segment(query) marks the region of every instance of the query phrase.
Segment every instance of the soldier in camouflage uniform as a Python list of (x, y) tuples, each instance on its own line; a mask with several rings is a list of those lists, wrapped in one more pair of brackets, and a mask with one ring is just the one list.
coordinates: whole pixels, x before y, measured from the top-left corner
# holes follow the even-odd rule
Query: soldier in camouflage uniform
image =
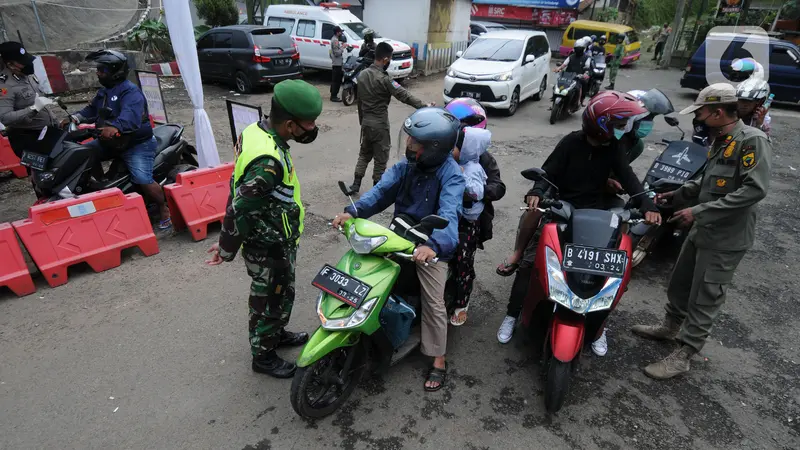
[(392, 96), (405, 103), (417, 109), (422, 108), (425, 104), (403, 88), (400, 84), (393, 80), (386, 71), (391, 61), (393, 50), (390, 44), (382, 42), (376, 46), (374, 63), (359, 74), (357, 78), (358, 90), (358, 109), (361, 126), (361, 145), (357, 164), (355, 169), (354, 182), (350, 187), (351, 193), (356, 193), (360, 190), (361, 182), (366, 173), (367, 166), (374, 157), (373, 176), (373, 184), (377, 184), (386, 169), (391, 146), (390, 127), (388, 115), (388, 107)]
[(644, 370), (647, 375), (655, 379), (667, 379), (689, 371), (691, 357), (701, 350), (726, 299), (726, 291), (741, 260), (754, 241), (757, 203), (768, 194), (772, 147), (768, 137), (759, 129), (745, 125), (737, 116), (737, 100), (735, 88), (728, 83), (716, 83), (702, 90), (694, 104), (683, 110), (682, 114), (694, 113), (696, 126), (708, 128), (714, 139), (709, 151), (707, 165), (700, 180), (691, 180), (671, 194), (660, 194), (659, 199), (671, 199), (682, 204), (692, 203), (696, 205), (679, 211), (668, 221), (691, 227), (674, 268), (667, 292), (668, 300), (664, 322), (656, 325), (635, 325), (632, 330), (636, 335), (659, 340), (677, 339), (681, 345), (674, 352), (661, 361), (648, 365)]
[(270, 116), (247, 127), (242, 133), (237, 146), (235, 168), (231, 183), (231, 192), (218, 245), (214, 244), (209, 251), (213, 257), (207, 262), (212, 265), (232, 260), (241, 246), (248, 274), (252, 279), (249, 300), (249, 335), (254, 371), (280, 378), (292, 377), (296, 369), (295, 365), (279, 357), (275, 351), (276, 347), (301, 345), (308, 341), (308, 333), (292, 333), (284, 329), (290, 318), (294, 300), (295, 266), (297, 246), (303, 230), (304, 209), (300, 197), (300, 185), (289, 150), (289, 139), (303, 144), (312, 143), (319, 132), (315, 122), (322, 110), (322, 99), (316, 88), (301, 80), (288, 80), (277, 84), (274, 88)]

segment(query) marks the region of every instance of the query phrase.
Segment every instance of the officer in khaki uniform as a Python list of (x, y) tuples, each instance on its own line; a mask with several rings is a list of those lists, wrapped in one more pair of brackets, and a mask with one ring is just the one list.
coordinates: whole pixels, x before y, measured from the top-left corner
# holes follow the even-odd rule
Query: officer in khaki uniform
[(745, 125), (737, 116), (737, 100), (735, 88), (727, 83), (716, 83), (702, 90), (693, 105), (683, 110), (681, 114), (695, 113), (695, 126), (707, 127), (714, 140), (709, 150), (707, 165), (700, 180), (691, 180), (673, 193), (659, 196), (659, 201), (670, 200), (696, 205), (677, 212), (670, 220), (685, 226), (692, 226), (674, 268), (668, 288), (668, 302), (663, 323), (656, 325), (635, 325), (632, 330), (635, 334), (652, 339), (664, 340), (677, 338), (681, 346), (663, 360), (649, 365), (644, 370), (647, 375), (656, 379), (667, 379), (688, 371), (690, 358), (701, 350), (726, 299), (726, 291), (741, 260), (754, 241), (757, 203), (765, 197), (768, 191), (772, 149), (769, 138), (759, 129)]
[(291, 333), (284, 328), (289, 321), (294, 302), (296, 253), (303, 226), (305, 212), (301, 197), (301, 186), (288, 144), (289, 140), (302, 144), (309, 144), (316, 139), (319, 131), (315, 121), (322, 111), (322, 97), (316, 88), (302, 80), (286, 80), (275, 85), (269, 117), (246, 128), (239, 137), (236, 150), (235, 168), (231, 181), (231, 191), (218, 244), (214, 244), (209, 251), (212, 255), (207, 264), (214, 265), (233, 260), (240, 248), (251, 281), (249, 299), (249, 338), (252, 356), (252, 370), (279, 378), (291, 378), (297, 368), (294, 364), (279, 357), (275, 351), (278, 347), (303, 345), (308, 339), (308, 333)]
[(34, 74), (34, 58), (19, 42), (9, 41), (0, 44), (0, 57), (2, 57), (2, 70), (0, 70), (0, 122), (5, 126), (9, 141), (15, 154), (20, 157), (24, 149), (34, 147), (43, 127), (56, 126), (58, 122), (50, 110), (44, 105), (50, 101), (46, 101), (39, 88), (39, 81)]
[(355, 169), (354, 182), (350, 187), (350, 191), (355, 193), (359, 191), (362, 179), (365, 175), (369, 163), (374, 157), (373, 176), (373, 184), (377, 184), (386, 168), (391, 146), (390, 127), (388, 115), (388, 106), (392, 96), (404, 103), (417, 109), (427, 106), (393, 80), (386, 71), (391, 61), (393, 50), (390, 44), (383, 42), (376, 46), (374, 63), (359, 74), (357, 78), (358, 90), (358, 109), (361, 126), (361, 145), (357, 164)]

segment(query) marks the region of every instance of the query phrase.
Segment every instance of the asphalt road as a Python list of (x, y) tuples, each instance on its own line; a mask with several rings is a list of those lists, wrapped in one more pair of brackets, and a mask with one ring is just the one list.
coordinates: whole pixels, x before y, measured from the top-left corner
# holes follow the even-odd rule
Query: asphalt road
[[(364, 381), (349, 403), (333, 417), (309, 423), (296, 416), (289, 403), (290, 382), (252, 373), (246, 333), (248, 280), (241, 258), (218, 267), (204, 266), (205, 251), (217, 237), (217, 226), (205, 242), (194, 243), (186, 232), (161, 240), (161, 253), (147, 259), (135, 250), (125, 252), (122, 267), (98, 274), (83, 266), (70, 270), (68, 284), (52, 290), (38, 277), (38, 293), (19, 299), (2, 290), (0, 298), (0, 449), (69, 448), (305, 449), (309, 448), (378, 449), (421, 448), (753, 449), (798, 448), (800, 414), (798, 304), (798, 171), (798, 112), (778, 105), (773, 112), (775, 154), (771, 190), (760, 211), (757, 243), (740, 266), (723, 313), (703, 352), (694, 358), (690, 375), (661, 383), (646, 378), (641, 367), (668, 354), (670, 347), (640, 340), (628, 331), (633, 324), (658, 320), (663, 313), (664, 289), (676, 249), (664, 249), (635, 270), (629, 290), (609, 321), (609, 354), (601, 359), (586, 351), (564, 409), (553, 417), (544, 412), (540, 364), (519, 335), (508, 345), (499, 345), (495, 337), (512, 281), (495, 275), (494, 269), (512, 246), (520, 201), (529, 184), (518, 171), (541, 164), (562, 135), (581, 126), (579, 115), (550, 127), (546, 102), (529, 102), (513, 117), (490, 116), (493, 148), (509, 190), (498, 206), (494, 238), (477, 257), (478, 278), (467, 325), (451, 331), (448, 354), (451, 371), (446, 387), (438, 393), (423, 393), (423, 376), (429, 362), (421, 356), (409, 357), (383, 376)], [(298, 260), (296, 301), (290, 329), (311, 331), (315, 328), (313, 275), (323, 263), (334, 263), (348, 246), (325, 222), (346, 204), (334, 181), (350, 181), (359, 146), (356, 110), (326, 102), (316, 143), (292, 147), (309, 214)], [(662, 88), (679, 109), (689, 104), (694, 94), (677, 89), (680, 72), (652, 70), (642, 63), (636, 69), (622, 70), (617, 86), (624, 89)], [(223, 160), (231, 160), (229, 129), (223, 97), (234, 95), (222, 86), (206, 86), (206, 103)], [(25, 181), (0, 181), (0, 221), (20, 219), (33, 199)], [(191, 123), (191, 108), (179, 81), (165, 80), (167, 103), (171, 120)], [(641, 176), (662, 147), (651, 143), (678, 135), (659, 118), (644, 153), (634, 164)], [(408, 87), (423, 100), (441, 102), (441, 78), (411, 80)], [(411, 109), (394, 101), (389, 111), (395, 134)], [(268, 105), (269, 92), (235, 100)], [(311, 78), (328, 97), (324, 75)], [(298, 350), (280, 351), (285, 357), (295, 357)]]

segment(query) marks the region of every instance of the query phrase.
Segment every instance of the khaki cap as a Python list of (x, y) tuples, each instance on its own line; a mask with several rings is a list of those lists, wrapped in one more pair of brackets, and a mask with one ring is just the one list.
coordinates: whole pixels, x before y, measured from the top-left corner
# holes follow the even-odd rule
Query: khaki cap
[(679, 114), (691, 114), (705, 105), (712, 105), (737, 103), (736, 89), (731, 84), (725, 83), (715, 83), (703, 89), (699, 94), (694, 103), (690, 106), (682, 110)]

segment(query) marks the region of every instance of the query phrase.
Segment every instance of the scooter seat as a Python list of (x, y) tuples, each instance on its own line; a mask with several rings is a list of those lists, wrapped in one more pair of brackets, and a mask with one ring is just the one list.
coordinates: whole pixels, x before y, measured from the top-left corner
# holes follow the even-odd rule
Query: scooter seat
[(180, 135), (182, 131), (182, 127), (179, 125), (167, 124), (158, 126), (153, 129), (153, 134), (157, 142), (157, 146), (156, 155), (168, 147), (176, 143), (180, 139)]

